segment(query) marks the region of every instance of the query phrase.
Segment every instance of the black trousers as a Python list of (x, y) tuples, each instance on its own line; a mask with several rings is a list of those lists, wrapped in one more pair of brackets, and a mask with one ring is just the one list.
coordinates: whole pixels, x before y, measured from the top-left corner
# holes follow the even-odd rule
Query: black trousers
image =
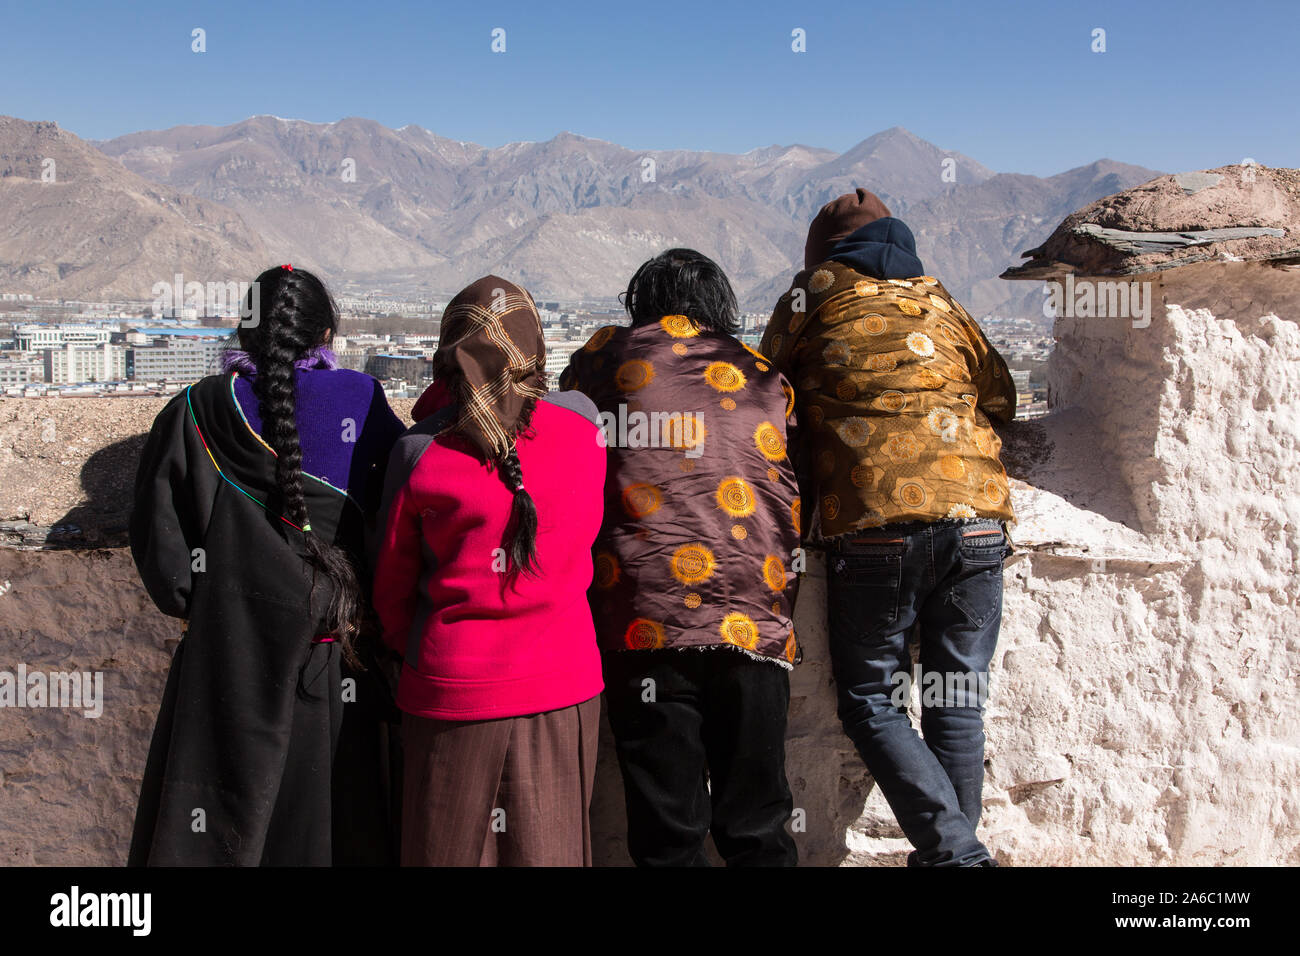
[(607, 708), (624, 782), (630, 855), (638, 866), (708, 866), (703, 841), (711, 829), (714, 843), (728, 866), (793, 866), (797, 863), (797, 847), (785, 827), (792, 814), (792, 799), (785, 773), (784, 744), (789, 696), (789, 673), (777, 665), (722, 648), (615, 652), (603, 656)]

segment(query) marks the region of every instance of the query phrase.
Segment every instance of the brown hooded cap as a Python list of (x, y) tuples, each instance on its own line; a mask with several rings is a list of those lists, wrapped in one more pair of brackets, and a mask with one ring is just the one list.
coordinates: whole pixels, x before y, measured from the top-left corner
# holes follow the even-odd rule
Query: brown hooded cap
[(835, 244), (860, 228), (878, 219), (890, 216), (890, 211), (876, 195), (862, 188), (857, 188), (855, 192), (844, 194), (823, 206), (810, 225), (805, 246), (804, 263), (806, 270), (828, 259)]

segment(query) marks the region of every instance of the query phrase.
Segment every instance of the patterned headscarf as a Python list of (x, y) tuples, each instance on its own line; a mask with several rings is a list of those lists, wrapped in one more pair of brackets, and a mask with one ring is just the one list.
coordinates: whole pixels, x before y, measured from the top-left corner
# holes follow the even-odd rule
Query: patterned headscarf
[(472, 283), (453, 298), (442, 316), (439, 346), (433, 360), (435, 376), (455, 378), (461, 413), (455, 429), (477, 445), (489, 461), (504, 458), (514, 446), (518, 433), (526, 427), (536, 400), (545, 394), (545, 340), (534, 301), (525, 289), (491, 274)]

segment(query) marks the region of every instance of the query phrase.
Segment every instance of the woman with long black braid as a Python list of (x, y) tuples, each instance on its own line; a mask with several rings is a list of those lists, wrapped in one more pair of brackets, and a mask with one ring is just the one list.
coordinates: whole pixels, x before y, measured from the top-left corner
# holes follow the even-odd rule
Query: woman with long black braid
[(133, 864), (315, 865), (392, 860), (379, 750), (380, 723), (391, 708), (366, 639), (362, 557), (365, 522), (377, 510), (386, 455), (402, 429), (374, 378), (338, 367), (328, 347), (338, 326), (337, 310), (319, 278), (287, 264), (260, 274), (246, 298), (237, 344), (223, 355), (223, 374), (206, 377), (179, 394), (156, 419), (139, 464), (131, 545), (143, 581), (160, 610), (187, 621), (187, 631), (175, 653), (146, 768), (129, 860)]
[(592, 856), (588, 814), (594, 779), (601, 680), (600, 659), (586, 593), (592, 577), (591, 546), (601, 522), (605, 459), (594, 405), (580, 393), (546, 393), (544, 372), (545, 343), (535, 305), (525, 289), (488, 275), (461, 291), (445, 309), (434, 367), (435, 381), (414, 407), (415, 426), (396, 443), (389, 465), (374, 597), (387, 645), (405, 657), (396, 701), (403, 713), (404, 780), (402, 862), (409, 865), (590, 865)]

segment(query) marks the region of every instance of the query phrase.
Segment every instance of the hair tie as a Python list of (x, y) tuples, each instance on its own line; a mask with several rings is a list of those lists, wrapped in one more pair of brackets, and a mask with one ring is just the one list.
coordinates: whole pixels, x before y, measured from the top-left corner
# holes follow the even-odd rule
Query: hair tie
[(281, 268), (291, 272), (294, 270), (291, 264), (282, 264)]

